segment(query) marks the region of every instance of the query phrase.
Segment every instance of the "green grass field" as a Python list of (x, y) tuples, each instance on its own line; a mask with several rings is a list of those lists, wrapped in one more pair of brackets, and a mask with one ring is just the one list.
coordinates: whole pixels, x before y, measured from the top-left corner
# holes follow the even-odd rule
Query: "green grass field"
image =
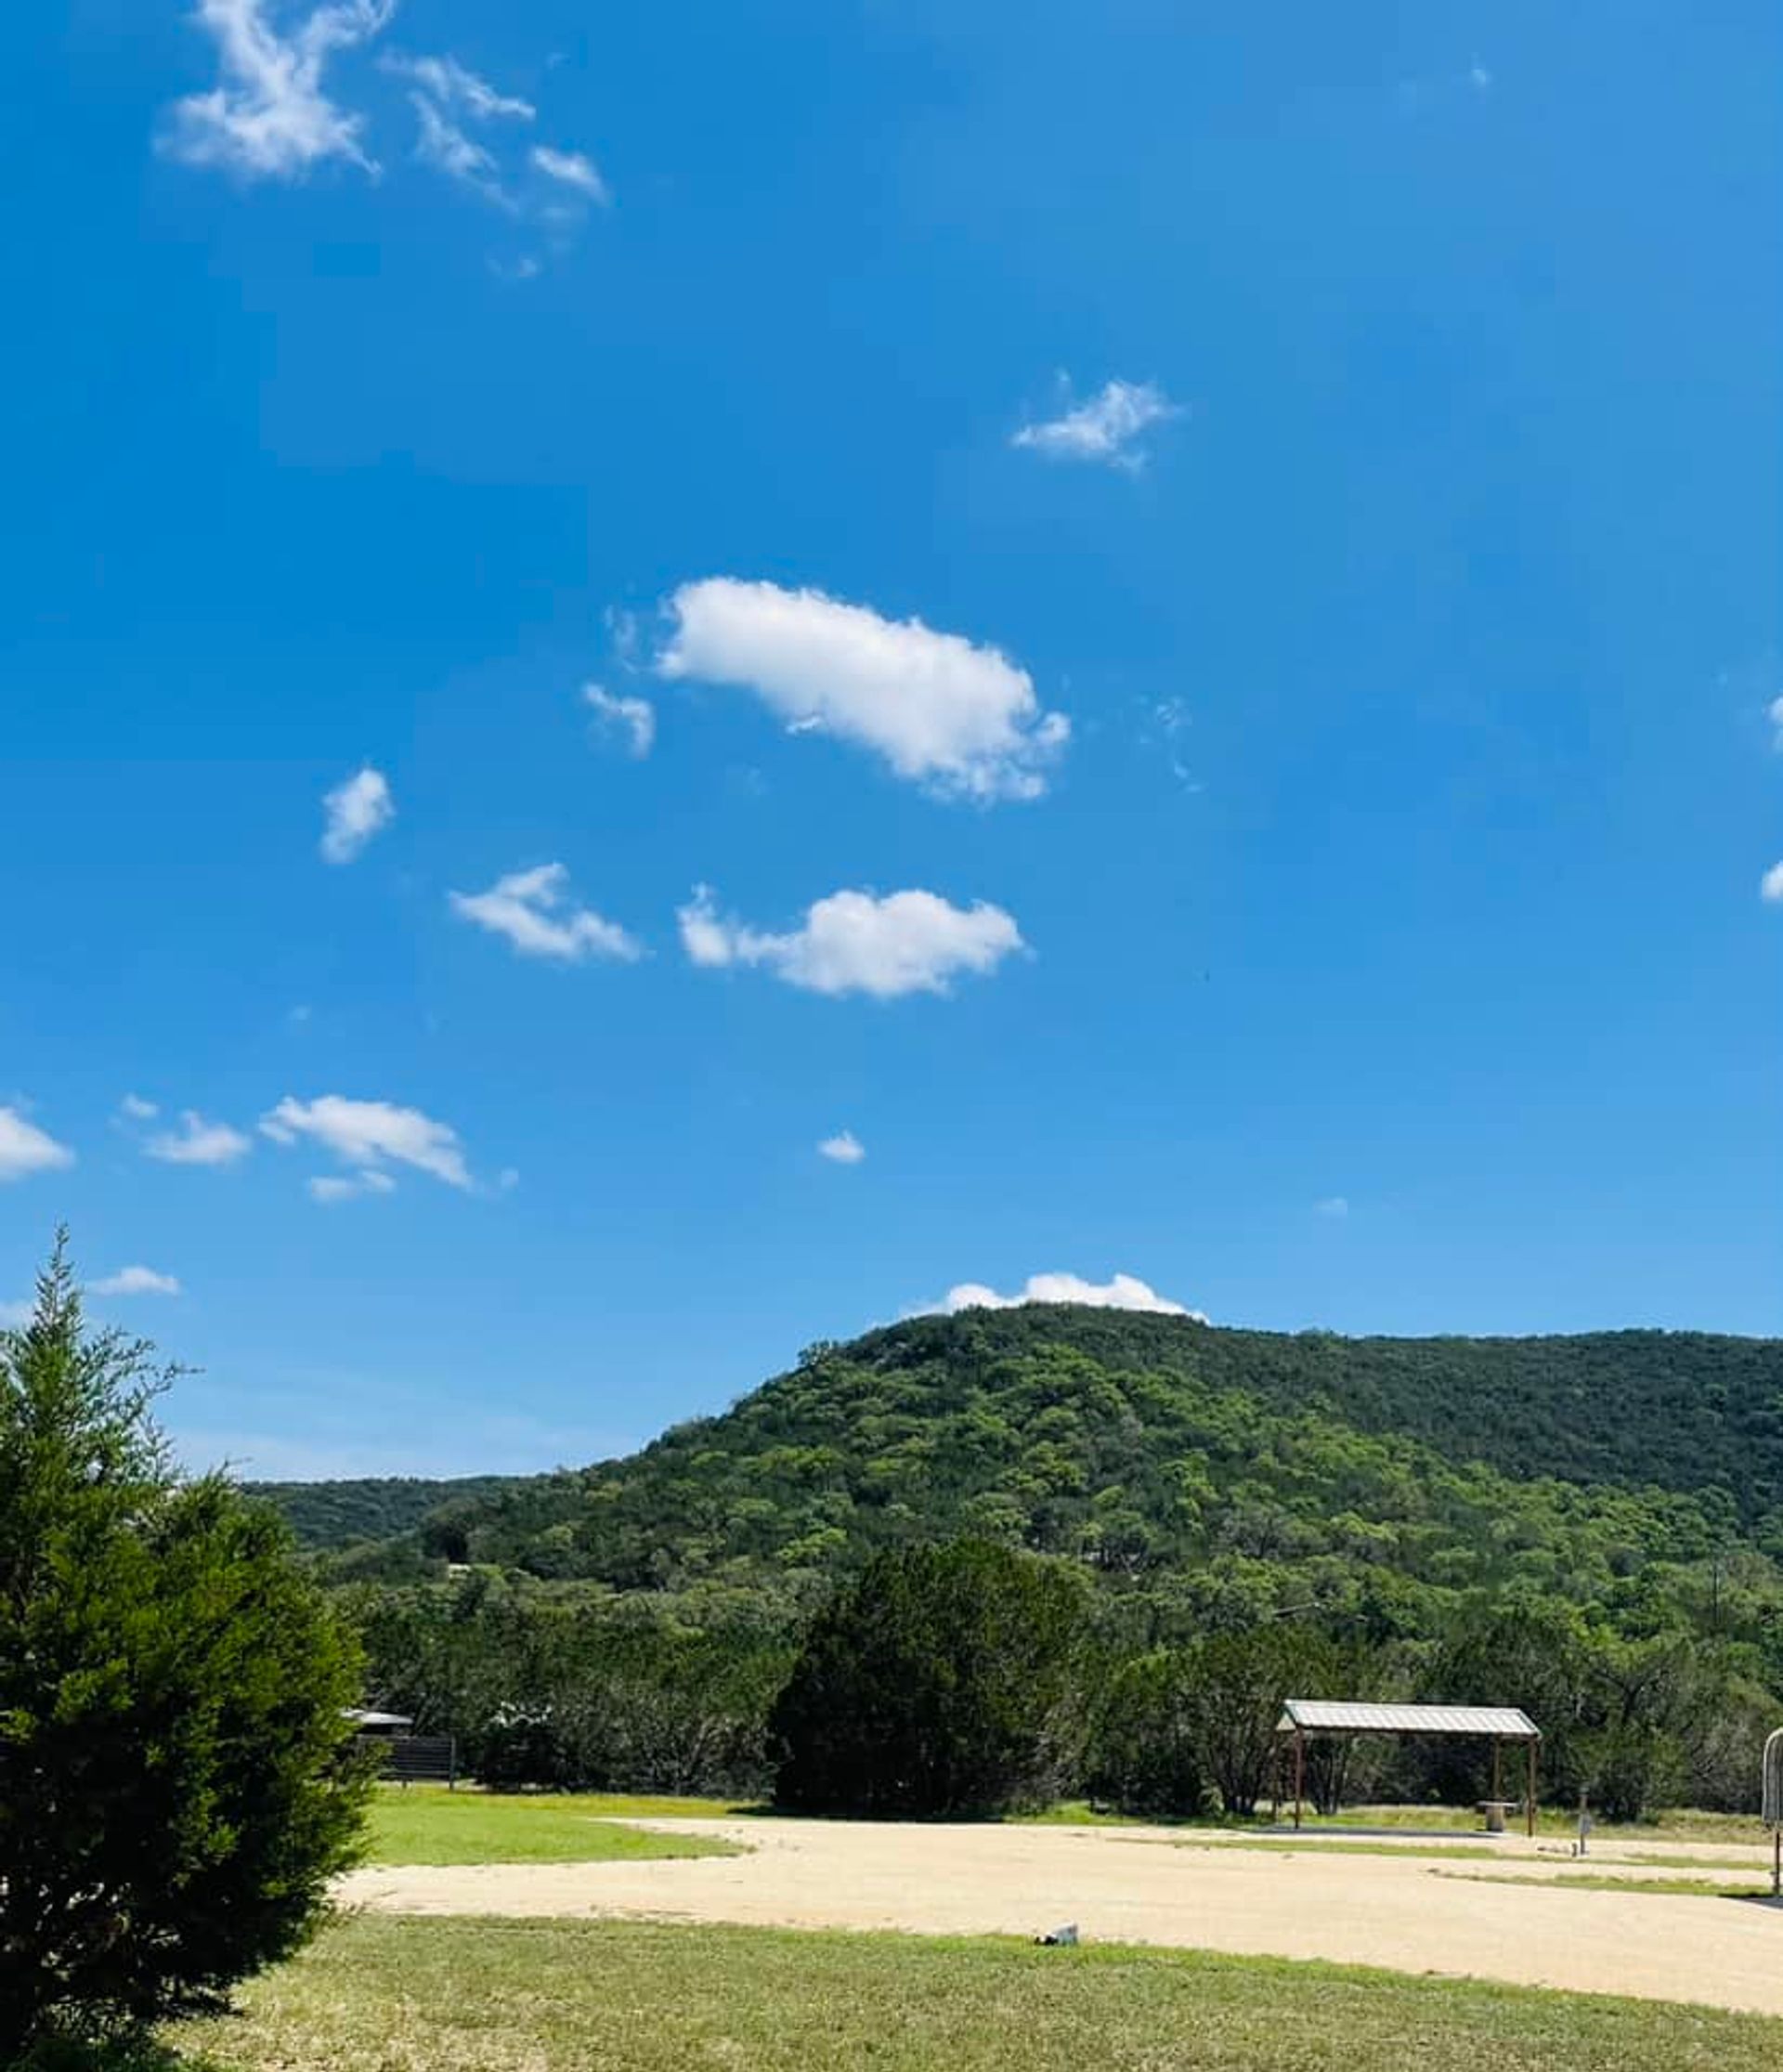
[(242, 2018), (193, 2026), (176, 2039), (199, 2072), (685, 2072), (706, 2066), (738, 2072), (1392, 2072), (1413, 2065), (1422, 2072), (1772, 2072), (1783, 2059), (1783, 2021), (1334, 1966), (1110, 1947), (1044, 1950), (1014, 1942), (615, 1923), (361, 1917), (337, 1925), (306, 1955), (246, 1990)]
[[(1687, 1809), (1668, 1809), (1641, 1823), (1595, 1823), (1593, 1831), (1597, 1839), (1633, 1842), (1682, 1842), (1763, 1845), (1768, 1837), (1757, 1816), (1711, 1813)], [(1375, 1829), (1456, 1838), (1479, 1827), (1478, 1810), (1471, 1805), (1358, 1805), (1329, 1818), (1305, 1811), (1303, 1831), (1311, 1835)], [(1145, 1817), (1103, 1811), (1080, 1801), (1066, 1801), (1021, 1818), (1033, 1824), (1080, 1826), (1155, 1825), (1241, 1835), (1267, 1828), (1267, 1819), (1226, 1818), (1215, 1816)], [(1537, 1839), (1574, 1839), (1578, 1833), (1576, 1814), (1545, 1806), (1538, 1810)]]
[(681, 1813), (726, 1810), (715, 1802), (657, 1801), (600, 1795), (500, 1796), (467, 1791), (384, 1788), (373, 1802), (368, 1824), (368, 1864), (403, 1866), (580, 1862), (735, 1854), (728, 1845), (701, 1837), (655, 1832), (615, 1824), (621, 1818), (654, 1818), (667, 1805)]
[(1698, 1896), (1734, 1900), (1770, 1900), (1773, 1892), (1769, 1883), (1729, 1883), (1725, 1876), (1718, 1878), (1701, 1876), (1634, 1877), (1614, 1870), (1561, 1870), (1549, 1877), (1494, 1870), (1465, 1871), (1436, 1870), (1433, 1875), (1469, 1883), (1532, 1886), (1542, 1888), (1624, 1892), (1648, 1896)]

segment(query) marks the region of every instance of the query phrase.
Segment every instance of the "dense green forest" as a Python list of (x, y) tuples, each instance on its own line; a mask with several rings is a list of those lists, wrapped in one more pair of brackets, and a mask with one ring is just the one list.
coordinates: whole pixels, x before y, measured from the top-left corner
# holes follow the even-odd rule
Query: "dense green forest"
[(336, 1550), (363, 1542), (389, 1539), (410, 1531), (444, 1503), (478, 1501), (501, 1493), (516, 1478), (489, 1476), (441, 1480), (408, 1477), (312, 1481), (251, 1482), (244, 1485), (248, 1493), (270, 1500), (282, 1512), (301, 1544), (306, 1547)]
[[(1108, 1664), (1281, 1625), (1317, 1639), (1339, 1684), (1417, 1694), (1539, 1699), (1601, 1740), (1609, 1713), (1716, 1708), (1755, 1731), (1783, 1677), (1783, 1343), (1641, 1331), (1567, 1338), (1388, 1340), (1241, 1332), (1131, 1312), (1036, 1307), (913, 1320), (843, 1346), (822, 1345), (723, 1414), (678, 1427), (630, 1459), (490, 1485), (354, 1484), (271, 1491), (360, 1609), (383, 1690), (460, 1731), (501, 1714), (509, 1755), (524, 1768), (602, 1676), (627, 1682), (573, 1749), (551, 1757), (566, 1773), (667, 1774), (626, 1739), (649, 1685), (654, 1733), (691, 1706), (735, 1773), (763, 1771), (768, 1703), (814, 1616), (877, 1552), (967, 1536), (1066, 1564), (1088, 1583), (1096, 1645)], [(1672, 1720), (1670, 1774), (1705, 1797), (1735, 1795), (1743, 1753), (1685, 1752)], [(1564, 1658), (1582, 1679), (1556, 1692), (1551, 1675)], [(689, 1696), (705, 1676), (731, 1694), (721, 1702)]]

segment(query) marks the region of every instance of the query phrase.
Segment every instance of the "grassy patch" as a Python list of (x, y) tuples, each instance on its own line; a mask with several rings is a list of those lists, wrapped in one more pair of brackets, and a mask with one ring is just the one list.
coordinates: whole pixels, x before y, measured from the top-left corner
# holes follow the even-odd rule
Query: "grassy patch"
[(248, 1990), (244, 2019), (194, 2026), (178, 2038), (219, 2072), (684, 2072), (704, 2066), (745, 2072), (1335, 2072), (1416, 2065), (1424, 2072), (1771, 2072), (1783, 2058), (1783, 2022), (1708, 2011), (1307, 1963), (1113, 1947), (1047, 1951), (1013, 1942), (662, 1925), (365, 1917), (336, 1926), (307, 1955)]
[[(1603, 1841), (1685, 1841), (1761, 1844), (1767, 1837), (1757, 1817), (1705, 1812), (1690, 1809), (1667, 1809), (1638, 1824), (1594, 1821), (1594, 1835)], [(1477, 1810), (1475, 1806), (1372, 1805), (1347, 1807), (1333, 1820), (1308, 1816), (1308, 1828), (1315, 1832), (1321, 1826), (1360, 1826), (1412, 1830), (1464, 1827), (1477, 1824)], [(1537, 1816), (1537, 1838), (1577, 1838), (1577, 1814), (1561, 1808), (1540, 1807)]]
[(1493, 1871), (1437, 1871), (1431, 1875), (1474, 1883), (1631, 1893), (1652, 1896), (1688, 1896), (1737, 1899), (1770, 1897), (1770, 1884), (1728, 1884), (1725, 1880), (1701, 1876), (1647, 1877), (1617, 1876), (1614, 1872), (1565, 1870), (1547, 1876)]
[(1213, 1854), (1227, 1851), (1245, 1851), (1317, 1856), (1346, 1855), (1388, 1857), (1403, 1861), (1440, 1858), (1477, 1862), (1496, 1860), (1490, 1845), (1434, 1843), (1422, 1846), (1386, 1841), (1327, 1839), (1306, 1841), (1282, 1837), (1235, 1836), (1220, 1840), (1134, 1838), (1159, 1846)]
[[(1356, 1805), (1329, 1817), (1304, 1810), (1304, 1835), (1341, 1834), (1346, 1831), (1379, 1830), (1413, 1835), (1427, 1833), (1453, 1841), (1471, 1829), (1486, 1840), (1476, 1805)], [(1593, 1835), (1602, 1842), (1709, 1842), (1729, 1845), (1766, 1845), (1769, 1837), (1756, 1817), (1680, 1809), (1662, 1812), (1641, 1823), (1594, 1823)], [(1018, 1818), (1023, 1824), (1115, 1828), (1139, 1825), (1277, 1840), (1276, 1829), (1261, 1815), (1248, 1820), (1226, 1816), (1138, 1816), (1102, 1809), (1082, 1801), (1067, 1801)], [(1555, 1808), (1538, 1808), (1537, 1840), (1576, 1840), (1578, 1831), (1577, 1814)], [(1511, 1815), (1514, 1838), (1522, 1837), (1521, 1816)]]
[(636, 1818), (649, 1817), (653, 1802), (591, 1796), (502, 1796), (479, 1793), (389, 1790), (380, 1793), (370, 1813), (367, 1862), (383, 1866), (471, 1865), (493, 1863), (584, 1862), (736, 1854), (729, 1845), (708, 1838), (653, 1831), (614, 1824), (621, 1806)]

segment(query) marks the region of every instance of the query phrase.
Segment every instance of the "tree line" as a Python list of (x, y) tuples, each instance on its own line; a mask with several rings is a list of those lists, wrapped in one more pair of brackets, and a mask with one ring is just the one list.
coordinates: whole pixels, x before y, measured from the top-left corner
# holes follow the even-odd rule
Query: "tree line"
[[(448, 1584), (350, 1593), (378, 1701), (412, 1714), (423, 1730), (454, 1733), (469, 1770), (495, 1786), (672, 1792), (774, 1799), (801, 1809), (870, 1816), (982, 1815), (1072, 1797), (1145, 1815), (1249, 1817), (1272, 1792), (1280, 1709), (1289, 1696), (1520, 1705), (1543, 1730), (1543, 1795), (1568, 1805), (1583, 1792), (1607, 1818), (1632, 1818), (1675, 1803), (1735, 1811), (1754, 1806), (1763, 1736), (1783, 1717), (1750, 1645), (1674, 1629), (1630, 1637), (1555, 1599), (1483, 1596), (1461, 1606), (1436, 1634), (1382, 1638), (1316, 1613), (1201, 1625), (1110, 1596), (1083, 1564), (965, 1538), (881, 1550), (807, 1616), (773, 1617), (745, 1593), (712, 1593), (702, 1600), (599, 1596), (479, 1570)], [(1489, 1779), (1489, 1750), (1437, 1741), (1313, 1746), (1310, 1795), (1328, 1810), (1361, 1797), (1456, 1804), (1481, 1796)]]

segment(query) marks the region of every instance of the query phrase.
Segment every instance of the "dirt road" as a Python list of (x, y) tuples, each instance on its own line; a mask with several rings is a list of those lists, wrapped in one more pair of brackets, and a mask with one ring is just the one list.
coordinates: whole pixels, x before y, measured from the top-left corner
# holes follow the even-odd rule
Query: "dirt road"
[[(637, 1824), (715, 1835), (747, 1849), (743, 1857), (587, 1864), (365, 1869), (343, 1883), (346, 1903), (382, 1910), (532, 1916), (637, 1916), (744, 1924), (1032, 1935), (1074, 1922), (1085, 1938), (1335, 1961), (1783, 2014), (1783, 1911), (1752, 1900), (1474, 1882), (1471, 1862), (1434, 1859), (1411, 1844), (1382, 1855), (1340, 1854), (1314, 1842), (1287, 1853), (1191, 1843), (1161, 1830), (910, 1826), (754, 1819)], [(1477, 1869), (1554, 1879), (1567, 1865), (1520, 1849), (1490, 1855)], [(1732, 1868), (1719, 1850), (1703, 1871), (1742, 1883), (1760, 1869), (1754, 1854)]]

